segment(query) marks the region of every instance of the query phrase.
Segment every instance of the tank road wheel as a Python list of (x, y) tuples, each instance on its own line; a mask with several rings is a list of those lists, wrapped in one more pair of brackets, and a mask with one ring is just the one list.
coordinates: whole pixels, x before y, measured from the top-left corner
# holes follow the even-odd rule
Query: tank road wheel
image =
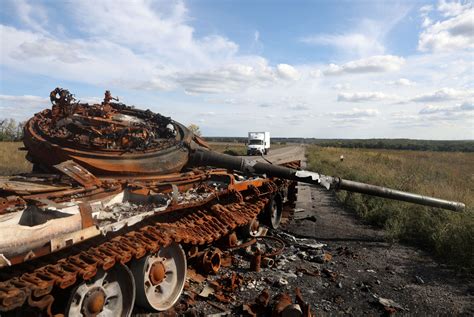
[(66, 316), (99, 316), (103, 317), (124, 316), (130, 316), (133, 309), (135, 298), (135, 285), (133, 276), (127, 266), (121, 265), (117, 265), (107, 271), (101, 271), (90, 281), (85, 281), (75, 287), (70, 297), (66, 310)]
[(275, 195), (270, 201), (265, 208), (264, 214), (265, 224), (269, 226), (269, 227), (273, 229), (277, 229), (279, 226), (282, 216), (282, 201), (280, 196), (279, 195)]
[(134, 262), (131, 267), (136, 282), (137, 292), (137, 304), (143, 307), (161, 311), (171, 308), (178, 300), (182, 292), (185, 283), (187, 266), (185, 253), (179, 244), (173, 243), (167, 247), (162, 248), (155, 254), (145, 256), (139, 260)]
[(260, 223), (258, 219), (259, 218), (253, 218), (250, 222), (243, 226), (239, 231), (240, 236), (245, 237), (243, 238), (255, 237), (260, 235), (262, 230), (261, 231)]

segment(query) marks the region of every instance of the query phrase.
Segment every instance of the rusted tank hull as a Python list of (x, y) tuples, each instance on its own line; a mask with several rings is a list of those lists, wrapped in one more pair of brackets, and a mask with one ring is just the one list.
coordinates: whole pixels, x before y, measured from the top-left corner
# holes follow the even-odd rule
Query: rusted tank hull
[[(280, 181), (276, 182), (267, 178), (253, 178), (236, 181), (234, 175), (223, 170), (192, 170), (182, 174), (164, 175), (141, 182), (130, 184), (117, 180), (102, 181), (95, 179), (85, 182), (86, 175), (68, 176), (82, 185), (51, 192), (17, 194), (33, 205), (46, 205), (43, 214), (63, 209), (70, 214), (74, 206), (76, 214), (63, 219), (76, 222), (71, 232), (66, 233), (63, 227), (52, 228), (44, 222), (38, 225), (29, 222), (23, 224), (32, 230), (48, 228), (50, 237), (39, 244), (28, 244), (34, 249), (26, 250), (28, 243), (24, 243), (21, 250), (2, 250), (2, 278), (0, 282), (0, 311), (15, 312), (15, 310), (40, 312), (46, 316), (64, 312), (65, 303), (56, 300), (56, 296), (63, 296), (85, 281), (92, 281), (103, 272), (112, 271), (124, 264), (134, 267), (144, 259), (179, 242), (185, 248), (204, 248), (235, 233), (238, 229), (246, 226), (266, 210), (265, 206), (276, 196), (285, 195), (290, 182)], [(119, 221), (114, 220), (107, 225), (107, 217), (101, 218), (99, 213), (108, 208), (96, 203), (106, 201), (120, 209)], [(80, 170), (79, 166), (70, 162), (57, 170)], [(133, 208), (134, 214), (125, 215), (131, 200), (136, 204)], [(156, 195), (170, 197), (171, 202), (157, 201)], [(28, 266), (17, 266), (24, 261), (30, 261)], [(60, 235), (55, 235), (54, 230), (61, 230)], [(54, 257), (48, 254), (56, 252)], [(51, 224), (58, 220), (53, 218)], [(106, 219), (102, 223), (98, 219)], [(31, 262), (39, 258), (39, 262)]]

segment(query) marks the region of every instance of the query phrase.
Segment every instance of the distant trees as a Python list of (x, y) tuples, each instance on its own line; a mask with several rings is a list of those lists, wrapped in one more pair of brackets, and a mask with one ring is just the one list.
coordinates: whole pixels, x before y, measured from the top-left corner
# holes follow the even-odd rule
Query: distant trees
[(11, 118), (7, 119), (0, 119), (0, 141), (19, 141), (22, 139), (23, 135), (23, 128), (26, 122), (18, 122), (14, 119)]

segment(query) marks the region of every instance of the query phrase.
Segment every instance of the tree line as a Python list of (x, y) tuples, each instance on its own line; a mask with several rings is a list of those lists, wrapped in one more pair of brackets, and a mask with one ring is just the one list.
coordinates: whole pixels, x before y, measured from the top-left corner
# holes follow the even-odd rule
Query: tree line
[(18, 122), (14, 119), (11, 118), (7, 119), (0, 119), (0, 141), (19, 141), (22, 139), (23, 135), (23, 128), (26, 122)]

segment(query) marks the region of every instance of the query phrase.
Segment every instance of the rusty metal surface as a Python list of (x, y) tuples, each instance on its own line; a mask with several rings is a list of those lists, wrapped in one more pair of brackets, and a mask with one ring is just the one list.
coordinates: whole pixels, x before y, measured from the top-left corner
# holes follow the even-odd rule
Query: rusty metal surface
[(73, 161), (65, 161), (55, 166), (54, 167), (58, 170), (71, 178), (86, 188), (90, 188), (94, 186), (98, 187), (101, 186), (101, 181), (88, 171), (78, 164)]
[[(141, 258), (148, 252), (154, 253), (161, 247), (167, 246), (173, 241), (191, 245), (202, 245), (211, 243), (226, 235), (237, 227), (242, 225), (254, 218), (264, 207), (269, 198), (257, 197), (252, 193), (247, 196), (240, 195), (236, 192), (227, 194), (226, 203), (218, 203), (214, 201), (205, 204), (199, 208), (189, 208), (185, 207), (159, 216), (151, 223), (136, 230), (132, 230), (91, 248), (87, 248), (77, 253), (61, 259), (57, 262), (48, 264), (31, 271), (22, 267), (16, 267), (14, 273), (10, 272), (13, 277), (0, 282), (0, 311), (7, 311), (21, 306), (25, 303), (44, 298), (48, 305), (40, 306), (45, 309), (50, 306), (50, 294), (54, 287), (62, 290), (75, 283), (77, 279), (88, 280), (95, 275), (98, 269), (108, 270), (117, 262), (126, 263), (135, 258)], [(9, 273), (4, 271), (3, 276)], [(177, 218), (176, 213), (181, 213)]]

